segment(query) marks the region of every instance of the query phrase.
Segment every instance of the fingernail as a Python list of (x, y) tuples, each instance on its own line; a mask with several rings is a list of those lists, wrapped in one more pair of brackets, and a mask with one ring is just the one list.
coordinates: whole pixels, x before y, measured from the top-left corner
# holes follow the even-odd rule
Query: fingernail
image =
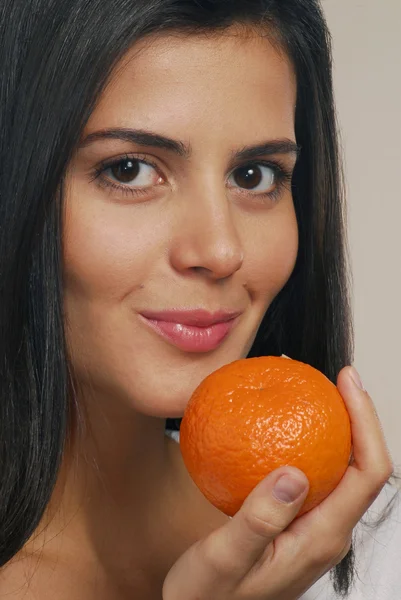
[(356, 367), (351, 367), (350, 375), (355, 384), (360, 390), (365, 391), (366, 391), (361, 380), (360, 376), (355, 368)]
[(295, 501), (304, 491), (306, 487), (305, 482), (295, 478), (287, 475), (283, 475), (277, 482), (273, 490), (273, 496), (280, 501), (286, 503), (290, 503)]

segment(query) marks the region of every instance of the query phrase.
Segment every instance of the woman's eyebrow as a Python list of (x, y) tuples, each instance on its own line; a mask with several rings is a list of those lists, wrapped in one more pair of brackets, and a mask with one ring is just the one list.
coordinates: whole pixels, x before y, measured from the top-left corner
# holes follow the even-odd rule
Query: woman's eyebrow
[(191, 151), (191, 146), (179, 141), (148, 131), (139, 129), (115, 128), (101, 130), (88, 134), (79, 145), (80, 149), (100, 140), (119, 140), (133, 143), (140, 146), (155, 147), (170, 151), (185, 158), (189, 158)]
[[(83, 139), (79, 146), (81, 148), (85, 147), (97, 141), (106, 140), (119, 140), (132, 143), (141, 146), (160, 148), (174, 153), (182, 157), (187, 158), (191, 156), (192, 150), (191, 145), (147, 130), (123, 128), (113, 128), (96, 131), (89, 134)], [(251, 160), (262, 155), (285, 154), (294, 154), (298, 157), (301, 148), (294, 141), (285, 138), (273, 140), (250, 146), (246, 146), (238, 151), (233, 152), (232, 157), (237, 160)]]
[(293, 154), (298, 158), (301, 148), (297, 143), (289, 139), (278, 139), (269, 141), (253, 146), (247, 146), (236, 152), (233, 155), (236, 160), (251, 160), (261, 156), (280, 154)]

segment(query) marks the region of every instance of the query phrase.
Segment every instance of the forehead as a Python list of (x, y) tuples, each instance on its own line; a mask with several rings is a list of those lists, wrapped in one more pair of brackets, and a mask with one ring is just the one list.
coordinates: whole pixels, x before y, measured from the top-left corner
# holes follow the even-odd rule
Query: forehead
[(258, 33), (229, 31), (205, 35), (175, 34), (151, 36), (135, 44), (116, 68), (86, 128), (86, 133), (105, 127), (135, 127), (148, 128), (170, 136), (188, 138), (197, 132), (229, 135), (228, 126), (234, 137), (237, 129), (248, 132), (252, 142), (259, 133), (262, 125), (271, 136), (293, 135), (296, 89), (295, 75), (288, 57)]

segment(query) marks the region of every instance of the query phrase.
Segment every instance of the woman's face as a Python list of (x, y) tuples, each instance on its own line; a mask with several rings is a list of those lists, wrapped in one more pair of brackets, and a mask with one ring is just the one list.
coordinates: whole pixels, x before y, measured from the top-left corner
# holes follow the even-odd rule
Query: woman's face
[(67, 335), (72, 361), (80, 381), (114, 400), (126, 402), (141, 413), (163, 417), (181, 415), (190, 396), (202, 379), (220, 366), (247, 356), (267, 308), (291, 275), (297, 257), (298, 235), (290, 184), (291, 174), (296, 162), (294, 119), (296, 96), (295, 76), (288, 60), (257, 34), (232, 31), (212, 36), (167, 36), (150, 38), (137, 44), (119, 67), (93, 113), (82, 136), (82, 144), (72, 160), (67, 177), (65, 221), (65, 299)]

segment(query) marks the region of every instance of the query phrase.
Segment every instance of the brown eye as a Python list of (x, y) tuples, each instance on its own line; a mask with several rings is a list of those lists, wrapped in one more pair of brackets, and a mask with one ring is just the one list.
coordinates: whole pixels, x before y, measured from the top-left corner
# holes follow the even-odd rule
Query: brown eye
[(252, 191), (266, 193), (275, 188), (276, 182), (275, 172), (273, 168), (266, 165), (250, 164), (245, 166), (237, 168), (230, 177), (230, 183), (236, 187)]
[(162, 182), (162, 179), (155, 167), (143, 160), (126, 158), (104, 169), (103, 173), (104, 177), (118, 183), (123, 184), (128, 187), (137, 188), (144, 188), (151, 187)]
[(117, 164), (110, 167), (110, 171), (116, 180), (122, 183), (129, 183), (133, 181), (139, 174), (140, 170), (139, 162), (129, 159), (122, 161)]

